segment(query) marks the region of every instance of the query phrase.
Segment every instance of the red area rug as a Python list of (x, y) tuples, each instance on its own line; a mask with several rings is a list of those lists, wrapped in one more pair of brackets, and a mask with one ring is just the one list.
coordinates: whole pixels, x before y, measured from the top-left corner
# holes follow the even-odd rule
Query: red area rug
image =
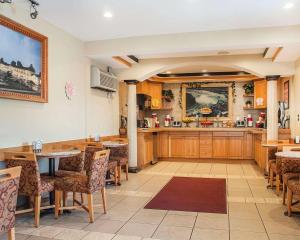
[(145, 207), (147, 209), (173, 210), (182, 211), (204, 212), (211, 213), (218, 213), (227, 214), (226, 188), (226, 179), (206, 178), (175, 177), (173, 177), (163, 188)]

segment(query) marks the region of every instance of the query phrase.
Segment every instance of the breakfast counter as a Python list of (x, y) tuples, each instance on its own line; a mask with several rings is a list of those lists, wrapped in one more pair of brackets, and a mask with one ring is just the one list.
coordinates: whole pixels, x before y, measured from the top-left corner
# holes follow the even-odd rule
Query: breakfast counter
[[(187, 161), (193, 161), (208, 160), (212, 161), (217, 159), (228, 160), (236, 159), (239, 160), (249, 160), (261, 157), (262, 155), (261, 151), (263, 151), (262, 144), (266, 139), (266, 129), (248, 128), (201, 128), (183, 127), (179, 128), (173, 127), (163, 127), (159, 128), (138, 128), (138, 157), (139, 167), (142, 168), (154, 161), (159, 160), (178, 161), (176, 160)], [(255, 153), (259, 151), (259, 155)]]

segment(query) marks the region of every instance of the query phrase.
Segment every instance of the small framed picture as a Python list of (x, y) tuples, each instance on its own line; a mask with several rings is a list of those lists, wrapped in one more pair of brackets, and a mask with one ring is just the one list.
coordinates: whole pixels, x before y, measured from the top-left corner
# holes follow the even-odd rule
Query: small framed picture
[(285, 106), (285, 109), (289, 109), (289, 81), (285, 81), (287, 82), (284, 82), (284, 88), (283, 86), (284, 91), (284, 95), (283, 98)]

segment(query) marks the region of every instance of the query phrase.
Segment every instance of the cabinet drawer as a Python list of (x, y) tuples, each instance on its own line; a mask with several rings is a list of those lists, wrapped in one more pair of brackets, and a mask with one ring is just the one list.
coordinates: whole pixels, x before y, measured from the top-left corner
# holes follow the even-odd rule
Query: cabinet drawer
[(203, 147), (210, 146), (211, 148), (212, 144), (212, 138), (208, 139), (200, 139), (200, 149), (203, 145)]
[(200, 132), (200, 137), (211, 137), (212, 136), (212, 132)]

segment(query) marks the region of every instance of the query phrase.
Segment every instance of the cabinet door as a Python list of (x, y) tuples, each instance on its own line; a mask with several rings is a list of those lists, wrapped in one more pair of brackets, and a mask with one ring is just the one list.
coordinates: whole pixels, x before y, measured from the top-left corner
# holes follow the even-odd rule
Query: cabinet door
[(170, 157), (176, 157), (181, 158), (185, 157), (185, 140), (184, 136), (172, 136), (172, 135), (169, 137), (170, 141)]
[(228, 157), (231, 159), (243, 159), (243, 148), (244, 138), (242, 137), (237, 137), (229, 136), (228, 141)]
[(153, 138), (152, 133), (150, 136), (150, 134), (146, 136), (145, 137), (145, 158), (144, 165), (149, 164), (153, 159)]
[(254, 108), (257, 109), (263, 109), (267, 107), (267, 81), (265, 80), (254, 81)]
[(150, 95), (149, 88), (149, 83), (146, 81), (144, 81), (137, 84), (137, 94), (141, 94)]
[(150, 83), (151, 101), (151, 109), (160, 109), (162, 106), (162, 84), (158, 83)]
[(253, 142), (253, 134), (251, 133), (245, 133), (244, 138), (244, 146), (243, 150), (244, 154), (244, 159), (251, 159), (255, 158), (253, 156), (254, 143)]
[(167, 133), (159, 133), (158, 152), (158, 157), (165, 158), (169, 157), (169, 134)]
[(211, 158), (212, 158), (212, 149), (213, 143), (212, 138), (212, 134), (208, 135), (209, 134), (203, 135), (201, 132), (200, 137), (200, 142), (199, 140), (200, 148), (200, 158), (206, 158), (204, 159)]
[(185, 137), (185, 157), (188, 158), (199, 158), (200, 155), (199, 136), (187, 136), (189, 137)]
[(224, 158), (224, 159), (228, 157), (228, 143), (227, 136), (214, 136), (213, 139), (213, 157), (216, 158)]

